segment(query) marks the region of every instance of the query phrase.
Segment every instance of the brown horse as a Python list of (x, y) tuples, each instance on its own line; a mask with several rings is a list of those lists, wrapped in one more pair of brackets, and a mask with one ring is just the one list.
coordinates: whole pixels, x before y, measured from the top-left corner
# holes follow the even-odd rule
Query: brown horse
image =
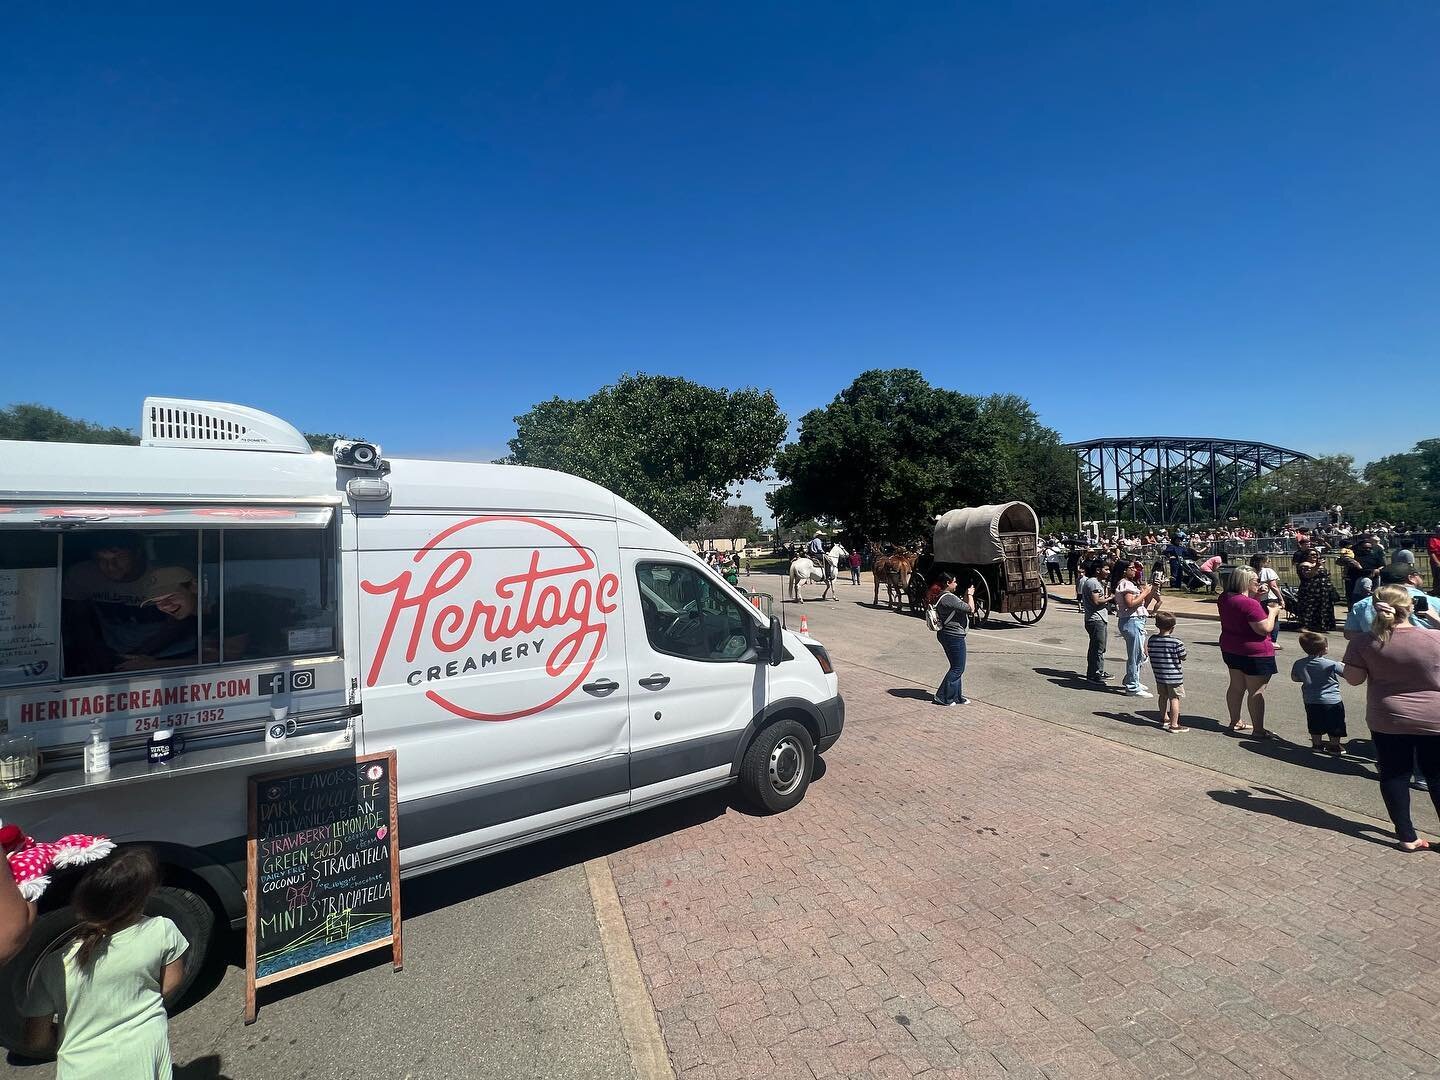
[(883, 584), (887, 591), (887, 605), (898, 610), (918, 558), (918, 554), (902, 551), (886, 555), (876, 556), (872, 564), (875, 585), (873, 605), (878, 606), (880, 589)]

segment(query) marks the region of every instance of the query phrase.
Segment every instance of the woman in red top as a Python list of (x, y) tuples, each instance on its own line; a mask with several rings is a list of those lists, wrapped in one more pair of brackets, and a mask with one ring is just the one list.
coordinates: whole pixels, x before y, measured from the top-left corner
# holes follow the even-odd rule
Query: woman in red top
[(1255, 737), (1265, 739), (1274, 737), (1265, 727), (1265, 687), (1277, 669), (1274, 643), (1269, 639), (1281, 611), (1279, 604), (1267, 607), (1258, 599), (1262, 591), (1256, 571), (1248, 567), (1240, 567), (1231, 572), (1226, 591), (1218, 601), (1221, 629), (1219, 641), (1223, 659), (1229, 672), (1229, 684), (1226, 695), (1230, 731), (1238, 733), (1248, 730), (1241, 722), (1241, 704), (1248, 696), (1248, 709)]

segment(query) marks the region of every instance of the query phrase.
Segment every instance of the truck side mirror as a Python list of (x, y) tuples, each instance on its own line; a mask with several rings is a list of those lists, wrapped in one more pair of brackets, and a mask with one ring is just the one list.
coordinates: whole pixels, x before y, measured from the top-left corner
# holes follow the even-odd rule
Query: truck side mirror
[(784, 654), (783, 631), (780, 617), (772, 615), (770, 619), (768, 631), (769, 665), (776, 666), (780, 664)]

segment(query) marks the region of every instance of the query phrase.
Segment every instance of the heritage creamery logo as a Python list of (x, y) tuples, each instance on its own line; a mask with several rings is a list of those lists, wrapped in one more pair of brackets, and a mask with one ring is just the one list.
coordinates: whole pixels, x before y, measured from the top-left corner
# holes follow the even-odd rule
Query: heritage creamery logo
[[(485, 721), (506, 721), (540, 712), (567, 698), (585, 679), (604, 650), (607, 631), (605, 616), (616, 610), (620, 579), (613, 573), (600, 573), (593, 555), (573, 537), (550, 522), (526, 516), (498, 515), (468, 518), (435, 535), (412, 556), (416, 566), (385, 582), (361, 581), (363, 591), (391, 601), (366, 677), (366, 686), (375, 686), (392, 648), (402, 648), (406, 665), (413, 665), (403, 678), (412, 686), (426, 685), (426, 697), (459, 717)], [(522, 663), (528, 667), (544, 656), (543, 670), (523, 682), (527, 701), (505, 700), (502, 711), (486, 712), (464, 707), (441, 691), (446, 682)], [(491, 578), (476, 568), (476, 555), (487, 555), (486, 530), (505, 530), (505, 557), (515, 558), (514, 534), (535, 530), (534, 550), (521, 553), (514, 572)], [(459, 542), (468, 548), (444, 547)]]

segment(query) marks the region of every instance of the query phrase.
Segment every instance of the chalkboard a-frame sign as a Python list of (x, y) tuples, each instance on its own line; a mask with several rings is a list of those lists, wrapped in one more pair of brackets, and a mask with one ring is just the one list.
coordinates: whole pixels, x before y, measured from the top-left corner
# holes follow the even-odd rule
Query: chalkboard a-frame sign
[(360, 953), (391, 946), (395, 970), (403, 967), (396, 802), (396, 754), (392, 751), (350, 758), (343, 762), (249, 778), (247, 861), (246, 1024), (255, 1021), (256, 989)]

